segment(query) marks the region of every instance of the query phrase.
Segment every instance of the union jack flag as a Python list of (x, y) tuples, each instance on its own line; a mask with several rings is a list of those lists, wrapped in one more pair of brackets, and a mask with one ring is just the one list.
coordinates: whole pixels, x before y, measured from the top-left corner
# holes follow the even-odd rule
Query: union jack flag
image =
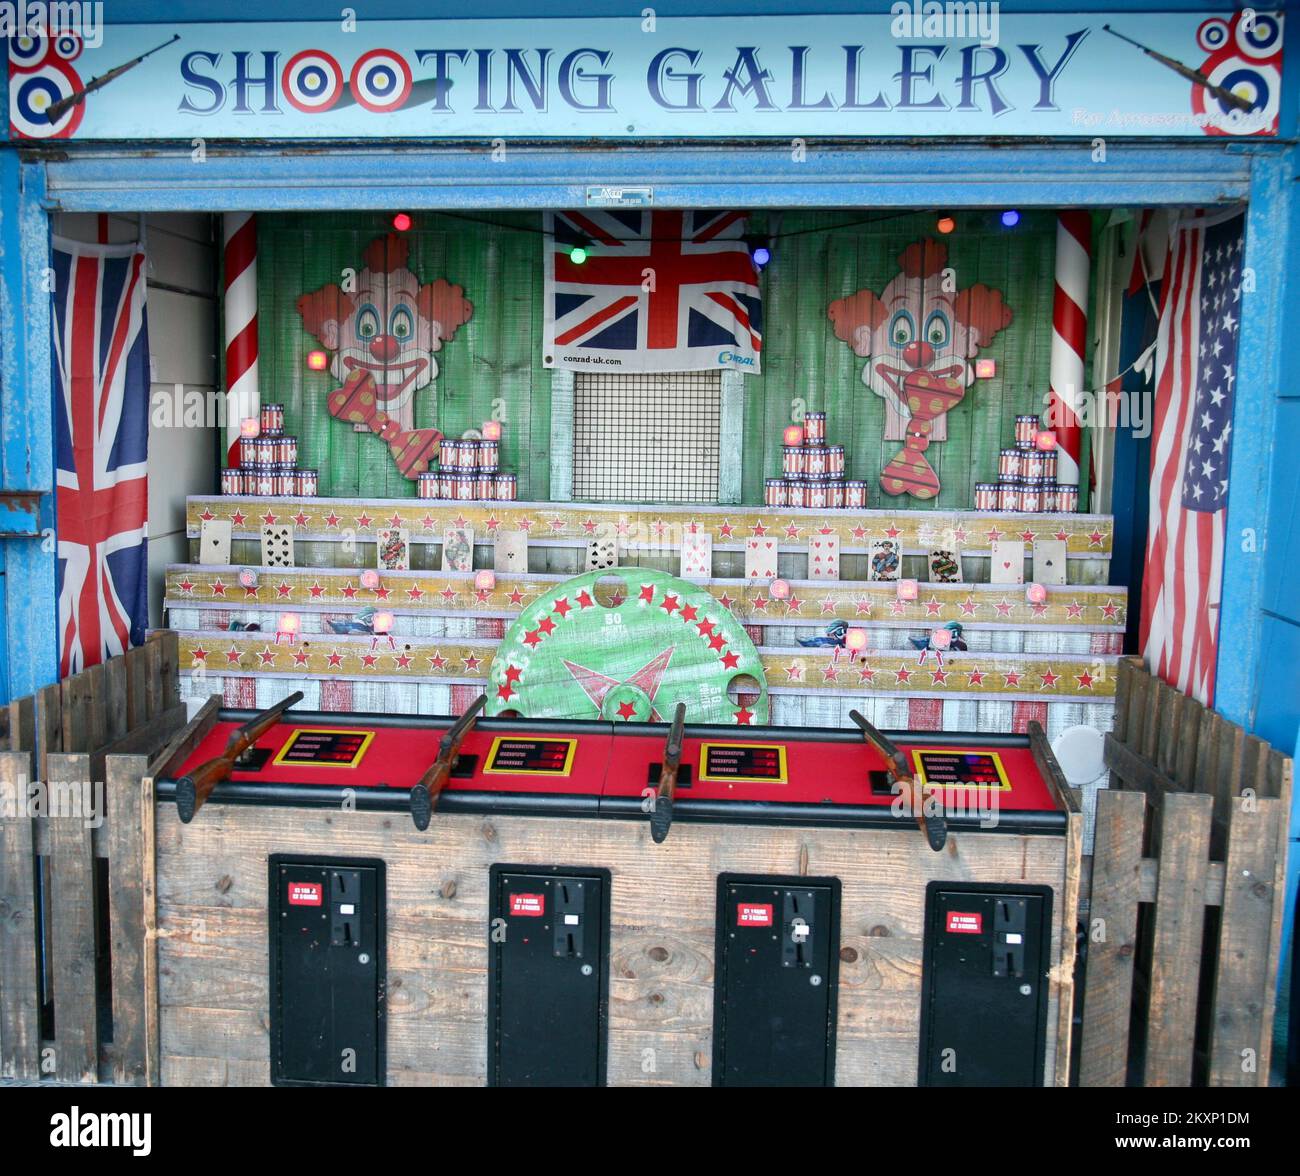
[[(729, 367), (758, 375), (762, 342), (761, 299), (757, 275), (744, 239), (744, 213), (707, 211), (589, 210), (546, 214), (546, 229), (553, 239), (546, 251), (545, 363), (575, 370), (676, 371)], [(579, 264), (570, 255), (575, 246), (586, 248), (587, 259)]]
[(57, 533), (60, 671), (64, 677), (143, 642), (147, 620), (147, 453), (150, 376), (145, 304), (145, 256), (137, 245), (97, 246), (56, 239), (53, 255), (53, 362), (56, 399)]

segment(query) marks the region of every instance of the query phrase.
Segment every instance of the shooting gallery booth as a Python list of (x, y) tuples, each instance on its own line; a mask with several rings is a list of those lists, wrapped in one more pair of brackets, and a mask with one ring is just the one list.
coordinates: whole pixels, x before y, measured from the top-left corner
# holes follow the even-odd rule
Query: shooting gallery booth
[[(232, 22), (214, 6), (182, 0), (162, 24), (142, 4), (118, 3), (102, 33), (8, 40), (9, 137), (0, 149), (0, 296), (21, 330), (2, 339), (4, 396), (3, 677), (8, 716), (0, 785), (103, 778), (107, 820), (84, 829), (64, 813), (3, 810), (14, 900), (33, 920), (0, 1003), (0, 1050), (9, 1073), (36, 1073), (41, 1041), (56, 1039), (61, 1077), (188, 1085), (1266, 1085), (1293, 885), (1285, 880), (1297, 699), (1274, 688), (1300, 649), (1300, 600), (1284, 569), (1295, 535), (1296, 465), (1272, 459), (1300, 436), (1283, 328), (1298, 299), (1284, 260), (1293, 246), (1296, 94), (1281, 15), (1190, 2), (1182, 12), (1002, 4), (982, 30), (824, 0), (754, 16), (744, 4), (670, 5), (634, 17), (576, 2), (543, 23), (502, 1), (469, 20), (413, 19), (391, 4), (354, 26), (302, 2), (281, 22)], [(76, 869), (98, 896), (95, 919), (75, 909)], [(1100, 919), (1116, 931), (1078, 950), (1076, 931)]]

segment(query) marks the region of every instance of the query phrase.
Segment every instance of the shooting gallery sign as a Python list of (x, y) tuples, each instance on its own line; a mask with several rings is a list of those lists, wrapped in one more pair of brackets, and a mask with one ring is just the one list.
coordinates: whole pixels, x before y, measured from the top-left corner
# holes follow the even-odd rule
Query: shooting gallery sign
[(1280, 99), (1283, 27), (1281, 15), (1246, 10), (1223, 19), (1196, 13), (1116, 14), (1011, 14), (989, 3), (918, 3), (877, 15), (523, 20), (184, 24), (177, 34), (158, 25), (105, 25), (92, 36), (28, 25), (9, 39), (10, 136), (28, 139), (300, 139), (557, 138), (881, 136), (1179, 136), (1276, 134)]

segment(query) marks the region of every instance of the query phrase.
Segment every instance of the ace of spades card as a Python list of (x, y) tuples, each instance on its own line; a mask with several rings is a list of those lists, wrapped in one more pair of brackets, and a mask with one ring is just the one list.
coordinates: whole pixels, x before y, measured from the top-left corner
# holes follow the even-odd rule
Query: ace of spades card
[(839, 580), (839, 551), (840, 543), (838, 535), (815, 535), (809, 539), (808, 550), (808, 579), (818, 579)]
[(1046, 585), (1063, 585), (1067, 584), (1066, 541), (1053, 539), (1051, 540), (1036, 540), (1032, 547), (1032, 565), (1034, 582)]
[(990, 584), (1024, 584), (1024, 567), (1025, 545), (1024, 540), (995, 540), (991, 547)]
[(469, 572), (473, 570), (473, 550), (474, 534), (471, 528), (457, 526), (448, 528), (443, 532), (441, 571)]
[(769, 580), (777, 577), (777, 554), (778, 546), (775, 538), (765, 537), (751, 537), (746, 539), (744, 574), (746, 581)]
[(935, 548), (930, 551), (928, 562), (931, 583), (958, 583), (962, 581), (962, 568), (960, 551), (952, 548)]
[(869, 577), (870, 581), (895, 581), (899, 579), (901, 568), (901, 551), (898, 543), (889, 539), (873, 539), (870, 546)]
[(686, 532), (682, 538), (681, 567), (681, 577), (687, 579), (709, 579), (712, 575), (712, 536), (706, 532), (698, 531), (694, 533)]
[(263, 525), (261, 529), (261, 562), (263, 567), (295, 567), (294, 542), (294, 526), (290, 524), (277, 524), (275, 525)]
[(377, 539), (377, 566), (380, 571), (409, 571), (409, 532), (405, 529), (385, 529), (378, 530)]
[(527, 533), (519, 529), (500, 533), (496, 538), (494, 545), (494, 570), (498, 572), (520, 574), (527, 573), (528, 567)]
[(587, 541), (586, 556), (586, 572), (604, 570), (616, 567), (618, 560), (618, 545), (617, 534), (612, 524), (601, 523)]
[(199, 564), (229, 565), (230, 561), (232, 530), (231, 520), (208, 519), (201, 522)]

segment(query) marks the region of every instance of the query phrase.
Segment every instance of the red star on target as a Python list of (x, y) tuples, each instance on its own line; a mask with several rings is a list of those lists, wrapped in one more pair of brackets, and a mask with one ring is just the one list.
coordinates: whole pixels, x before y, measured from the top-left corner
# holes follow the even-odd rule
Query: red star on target
[(631, 701), (624, 701), (617, 707), (619, 717), (625, 720), (632, 720), (636, 715), (636, 707)]
[(654, 588), (653, 585), (642, 585), (640, 589), (639, 600), (648, 603), (653, 603)]
[(231, 515), (231, 522), (234, 527), (242, 527), (247, 517), (241, 512), (237, 510)]
[(679, 617), (682, 621), (691, 622), (695, 621), (698, 614), (695, 605), (687, 605), (680, 608)]
[(327, 664), (329, 668), (341, 668), (342, 664), (342, 655), (335, 648), (327, 657)]
[(652, 704), (650, 715), (651, 721), (661, 721), (661, 717), (653, 705), (664, 674), (676, 647), (671, 647), (656, 656), (622, 682), (603, 673), (564, 659), (563, 664), (583, 691), (600, 711), (608, 694), (615, 686), (632, 685), (644, 692)]
[(752, 725), (753, 712), (743, 706), (735, 712), (735, 717), (737, 725)]
[(579, 607), (583, 610), (594, 606), (594, 601), (588, 592), (584, 589), (576, 598)]
[(539, 630), (544, 632), (548, 636), (553, 633), (557, 626), (553, 620), (548, 616), (541, 619), (538, 626)]
[(666, 594), (660, 605), (669, 616), (673, 612), (679, 610), (680, 606), (677, 596), (670, 594)]
[(564, 619), (572, 609), (567, 598), (562, 598), (553, 602), (553, 607), (556, 613)]
[(507, 683), (517, 683), (521, 678), (521, 668), (513, 664), (508, 664), (504, 672), (504, 677)]
[(698, 622), (696, 626), (699, 632), (703, 636), (707, 636), (713, 633), (716, 626), (713, 621), (706, 619)]
[(540, 629), (526, 632), (522, 640), (526, 646), (535, 647), (540, 643), (543, 638)]
[(238, 648), (233, 645), (225, 654), (228, 664), (239, 665), (241, 654)]
[(498, 697), (503, 701), (508, 701), (514, 692), (508, 683), (497, 688)]
[(711, 649), (721, 651), (727, 643), (720, 633), (715, 633), (710, 639), (708, 643)]
[(730, 650), (721, 657), (721, 663), (724, 668), (738, 668), (738, 655)]

